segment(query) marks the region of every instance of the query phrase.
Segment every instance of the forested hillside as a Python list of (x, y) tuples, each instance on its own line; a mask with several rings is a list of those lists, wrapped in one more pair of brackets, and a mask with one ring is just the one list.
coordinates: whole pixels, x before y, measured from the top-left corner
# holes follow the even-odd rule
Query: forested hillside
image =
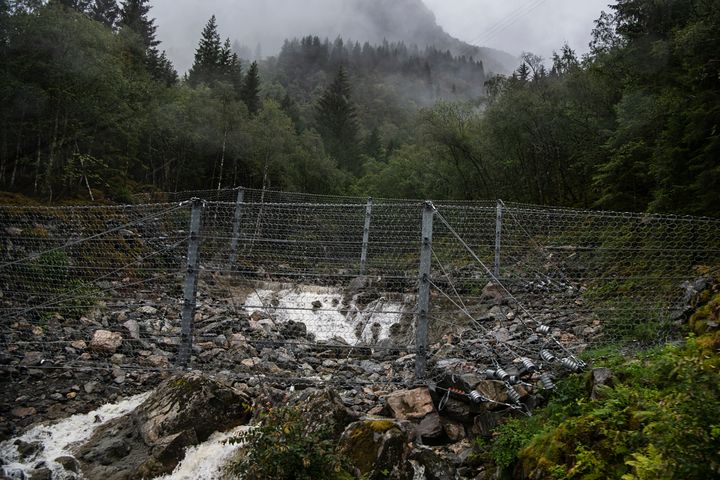
[(559, 46), (554, 58), (544, 60), (527, 53), (513, 75), (492, 77), (476, 51), (465, 54), (445, 44), (433, 47), (415, 44), (413, 38), (363, 44), (348, 38), (327, 39), (314, 34), (288, 39), (279, 54), (254, 64), (241, 58), (231, 39), (220, 38), (215, 17), (197, 35), (195, 62), (187, 74), (177, 74), (162, 50), (147, 0), (128, 0), (118, 5), (114, 0), (0, 0), (0, 190), (25, 194), (47, 203), (70, 199), (126, 201), (132, 191), (229, 187), (239, 185), (328, 193), (350, 193), (389, 196), (472, 199), (489, 198), (583, 207), (720, 215), (720, 58), (720, 0), (620, 0), (598, 18), (589, 55), (579, 59), (569, 46)]

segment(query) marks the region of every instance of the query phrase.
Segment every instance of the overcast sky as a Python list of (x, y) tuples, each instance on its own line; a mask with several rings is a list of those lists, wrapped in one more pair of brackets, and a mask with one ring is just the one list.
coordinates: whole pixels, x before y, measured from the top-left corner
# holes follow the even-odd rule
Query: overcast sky
[(592, 28), (601, 11), (608, 10), (607, 5), (614, 2), (610, 0), (424, 0), (426, 4), (435, 13), (438, 23), (453, 36), (472, 44), (500, 49), (516, 55), (527, 50), (548, 59), (554, 50), (558, 50), (566, 41), (578, 54), (587, 53)]
[[(435, 13), (438, 24), (453, 36), (472, 44), (500, 49), (517, 56), (524, 51), (530, 51), (547, 58), (566, 41), (580, 54), (586, 52), (594, 21), (611, 0), (424, 0), (426, 5)], [(258, 43), (263, 43), (263, 55), (274, 54), (283, 38), (315, 32), (318, 24), (332, 22), (333, 16), (343, 14), (344, 0), (151, 0), (151, 16), (157, 19), (158, 37), (179, 72), (184, 72), (190, 66), (202, 28), (212, 14), (217, 15), (220, 35), (238, 40), (254, 50)], [(274, 42), (267, 38), (278, 38)]]

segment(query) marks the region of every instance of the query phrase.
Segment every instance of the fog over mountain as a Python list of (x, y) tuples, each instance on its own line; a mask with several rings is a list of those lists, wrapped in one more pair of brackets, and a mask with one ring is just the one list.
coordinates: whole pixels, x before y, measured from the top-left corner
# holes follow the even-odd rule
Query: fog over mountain
[(194, 52), (203, 25), (213, 13), (217, 16), (221, 36), (236, 40), (255, 55), (259, 45), (261, 56), (275, 55), (285, 39), (311, 34), (332, 39), (341, 36), (346, 39), (379, 43), (384, 40), (404, 42), (421, 46), (432, 45), (440, 49), (449, 49), (453, 54), (470, 56), (483, 61), (486, 72), (506, 73), (517, 66), (517, 57), (503, 51), (473, 46), (452, 37), (438, 24), (432, 11), (420, 0), (268, 0), (264, 1), (238, 0), (208, 0), (201, 2), (194, 0), (155, 0), (150, 14), (157, 18), (159, 37), (179, 72), (185, 72), (192, 62)]

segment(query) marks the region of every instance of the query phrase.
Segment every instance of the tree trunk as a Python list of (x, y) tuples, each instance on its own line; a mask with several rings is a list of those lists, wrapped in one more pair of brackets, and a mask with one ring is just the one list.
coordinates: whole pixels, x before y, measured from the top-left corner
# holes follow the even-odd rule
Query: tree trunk
[(34, 183), (33, 194), (37, 194), (38, 185), (40, 176), (41, 162), (41, 141), (42, 137), (40, 132), (38, 132), (36, 161), (35, 170)]
[(86, 172), (85, 171), (85, 167), (83, 157), (82, 155), (79, 155), (80, 163), (82, 171), (82, 175), (84, 180), (85, 185), (87, 189), (90, 198), (94, 203), (94, 196), (91, 189)]
[(224, 131), (222, 144), (220, 164), (218, 179), (218, 183), (217, 190), (220, 191), (222, 182), (224, 167), (226, 149), (227, 133), (227, 128), (225, 128)]

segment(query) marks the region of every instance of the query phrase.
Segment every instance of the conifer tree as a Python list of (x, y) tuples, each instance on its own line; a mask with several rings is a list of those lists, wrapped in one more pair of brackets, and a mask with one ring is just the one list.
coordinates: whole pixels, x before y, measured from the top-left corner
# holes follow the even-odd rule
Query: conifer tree
[(377, 160), (384, 160), (382, 140), (380, 134), (379, 129), (375, 127), (368, 136), (365, 140), (364, 145), (364, 153), (369, 156)]
[(95, 0), (90, 7), (89, 14), (91, 18), (105, 25), (110, 28), (114, 28), (120, 14), (120, 10), (115, 0)]
[(70, 9), (75, 10), (81, 13), (84, 13), (88, 12), (91, 1), (89, 0), (50, 0), (49, 5), (62, 5)]
[(233, 51), (229, 37), (228, 39), (227, 37), (221, 49), (219, 69), (221, 80), (230, 84), (234, 87), (239, 98), (242, 87), (242, 78), (241, 73), (240, 60), (237, 54)]
[(230, 58), (230, 62), (227, 68), (227, 72), (226, 74), (227, 80), (232, 86), (237, 99), (241, 99), (242, 96), (243, 84), (242, 68), (239, 56), (233, 52)]
[(148, 56), (147, 63), (148, 69), (152, 77), (156, 80), (169, 86), (177, 82), (178, 77), (176, 71), (173, 66), (171, 61), (167, 57), (165, 51), (160, 52), (156, 49), (152, 48)]
[(160, 42), (155, 38), (157, 27), (154, 23), (155, 19), (149, 19), (148, 14), (151, 6), (147, 5), (149, 0), (126, 0), (122, 6), (120, 13), (120, 25), (124, 28), (128, 28), (138, 34), (141, 38), (145, 49), (148, 50), (158, 46)]
[(324, 141), (327, 151), (337, 159), (340, 166), (356, 174), (361, 170), (358, 161), (358, 126), (356, 108), (351, 99), (351, 87), (345, 70), (341, 65), (333, 82), (326, 90), (318, 102), (316, 113), (316, 118), (318, 130)]
[(140, 54), (147, 70), (154, 80), (169, 84), (176, 82), (177, 74), (164, 51), (160, 52), (157, 47), (161, 43), (156, 38), (157, 27), (154, 23), (155, 19), (148, 18), (150, 7), (147, 0), (125, 0), (120, 11), (120, 19), (119, 24), (121, 29), (129, 29), (140, 37), (142, 44), (142, 50)]
[(201, 83), (210, 83), (216, 79), (218, 75), (223, 55), (223, 49), (217, 29), (216, 17), (213, 14), (204, 28), (197, 48), (195, 53), (194, 62), (188, 73), (188, 80), (190, 84), (195, 86)]
[(525, 82), (529, 80), (530, 76), (530, 69), (524, 61), (517, 70), (517, 75), (520, 81)]
[(260, 88), (260, 82), (257, 62), (253, 62), (250, 66), (247, 74), (244, 80), (241, 95), (243, 101), (251, 114), (257, 114), (260, 109), (260, 98), (259, 94)]

